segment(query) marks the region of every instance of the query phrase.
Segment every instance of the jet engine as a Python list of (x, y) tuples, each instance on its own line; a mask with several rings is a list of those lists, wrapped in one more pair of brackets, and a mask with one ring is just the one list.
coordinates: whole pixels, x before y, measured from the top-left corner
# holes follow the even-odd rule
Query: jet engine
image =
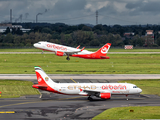
[(110, 99), (111, 97), (111, 93), (100, 93), (99, 97), (103, 99)]
[(64, 52), (58, 51), (55, 53), (57, 56), (65, 56), (66, 54)]

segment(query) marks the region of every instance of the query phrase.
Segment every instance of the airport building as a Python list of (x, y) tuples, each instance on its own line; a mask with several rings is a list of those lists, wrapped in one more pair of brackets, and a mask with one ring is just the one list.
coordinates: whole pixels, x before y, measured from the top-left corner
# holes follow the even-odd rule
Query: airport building
[(32, 29), (26, 29), (21, 27), (23, 26), (19, 25), (15, 25), (2, 23), (1, 25), (0, 23), (0, 33), (4, 33), (8, 27), (9, 29), (10, 27), (10, 31), (12, 31), (12, 28), (16, 28), (16, 29), (20, 28), (20, 31), (21, 29), (23, 33), (28, 32)]

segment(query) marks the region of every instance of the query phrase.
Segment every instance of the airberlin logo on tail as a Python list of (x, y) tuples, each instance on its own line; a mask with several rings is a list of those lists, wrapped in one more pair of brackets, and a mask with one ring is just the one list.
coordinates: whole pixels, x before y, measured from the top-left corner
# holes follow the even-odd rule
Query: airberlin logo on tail
[(38, 82), (41, 82), (42, 80), (42, 78), (40, 76), (38, 79)]
[[(40, 76), (38, 79), (38, 82), (41, 82), (42, 80), (42, 78)], [(48, 81), (50, 79), (47, 77), (45, 77), (45, 81)]]
[[(106, 46), (102, 47), (101, 52), (102, 54), (106, 54), (108, 52), (109, 47), (111, 46), (107, 45)], [(107, 46), (107, 47), (106, 47)]]

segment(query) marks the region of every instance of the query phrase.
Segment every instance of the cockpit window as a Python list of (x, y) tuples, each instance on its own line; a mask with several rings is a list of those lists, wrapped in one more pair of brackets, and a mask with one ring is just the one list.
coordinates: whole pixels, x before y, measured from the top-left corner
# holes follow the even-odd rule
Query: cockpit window
[(139, 88), (137, 86), (133, 86), (133, 88)]
[(38, 44), (41, 44), (39, 41)]

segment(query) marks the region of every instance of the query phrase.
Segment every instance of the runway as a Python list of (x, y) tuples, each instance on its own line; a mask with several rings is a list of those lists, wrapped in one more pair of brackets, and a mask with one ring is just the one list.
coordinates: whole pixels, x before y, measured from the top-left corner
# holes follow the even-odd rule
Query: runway
[[(100, 79), (115, 80), (127, 80), (144, 79), (160, 79), (160, 74), (48, 74), (49, 77), (54, 80), (55, 79), (80, 79), (84, 80), (91, 79), (97, 79), (102, 80)], [(13, 80), (11, 79), (22, 80), (36, 80), (36, 75), (34, 74), (0, 74), (0, 79), (9, 79)]]

